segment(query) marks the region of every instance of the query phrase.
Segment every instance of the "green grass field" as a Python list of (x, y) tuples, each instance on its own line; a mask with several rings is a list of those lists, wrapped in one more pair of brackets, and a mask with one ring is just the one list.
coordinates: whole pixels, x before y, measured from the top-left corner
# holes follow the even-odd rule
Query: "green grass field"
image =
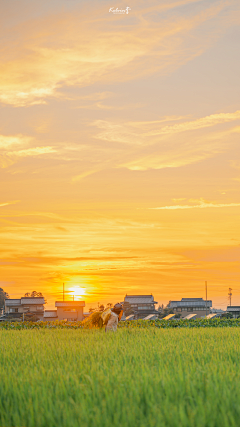
[(236, 328), (160, 329), (156, 328), (144, 329), (126, 329), (106, 334), (101, 330), (49, 330), (45, 329), (33, 330), (0, 330), (1, 347), (0, 356), (0, 427), (116, 427), (151, 427), (155, 426), (182, 427), (240, 427), (240, 330)]

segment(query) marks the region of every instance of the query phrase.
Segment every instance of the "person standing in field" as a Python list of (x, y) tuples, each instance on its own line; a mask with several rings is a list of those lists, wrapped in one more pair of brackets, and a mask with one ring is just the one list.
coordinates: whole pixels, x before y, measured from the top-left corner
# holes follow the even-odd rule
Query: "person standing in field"
[(111, 313), (109, 319), (105, 328), (105, 330), (106, 332), (111, 331), (116, 331), (117, 329), (118, 322), (120, 321), (123, 313), (123, 308), (122, 304), (118, 303), (117, 304), (116, 303), (111, 311)]

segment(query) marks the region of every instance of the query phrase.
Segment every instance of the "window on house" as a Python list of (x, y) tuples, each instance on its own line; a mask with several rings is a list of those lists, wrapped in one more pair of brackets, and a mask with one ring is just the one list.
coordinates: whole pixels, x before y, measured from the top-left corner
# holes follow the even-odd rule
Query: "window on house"
[(181, 312), (182, 310), (179, 306), (177, 309), (178, 312)]
[(10, 308), (10, 312), (13, 313), (14, 313), (18, 312), (18, 308)]

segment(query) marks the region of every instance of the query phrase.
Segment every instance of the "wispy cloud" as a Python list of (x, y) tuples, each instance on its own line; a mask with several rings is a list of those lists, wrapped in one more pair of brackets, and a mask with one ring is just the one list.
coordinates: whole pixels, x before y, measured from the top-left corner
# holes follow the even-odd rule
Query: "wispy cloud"
[[(233, 121), (240, 120), (240, 110), (232, 113), (222, 113), (214, 114), (190, 121), (186, 121), (173, 125), (159, 126), (161, 123), (181, 120), (185, 117), (165, 117), (156, 121), (143, 121), (131, 122), (117, 123), (101, 120), (97, 120), (91, 123), (93, 126), (104, 130), (94, 136), (97, 138), (111, 142), (117, 142), (130, 144), (149, 145), (156, 142), (156, 138), (149, 139), (149, 137), (165, 136), (188, 131), (193, 131), (215, 126)], [(150, 129), (146, 132), (146, 128)]]
[(55, 153), (57, 152), (57, 149), (51, 146), (38, 146), (27, 148), (21, 149), (24, 147), (34, 143), (34, 138), (20, 134), (21, 135), (0, 135), (0, 168), (6, 168), (12, 165), (17, 162), (19, 158), (34, 156), (38, 156), (46, 154)]
[[(165, 126), (157, 130), (153, 130), (148, 132), (143, 135), (148, 136), (163, 135), (184, 132), (191, 130), (197, 130), (199, 129), (213, 126), (227, 122), (238, 120), (240, 119), (240, 112), (239, 110), (233, 113), (222, 113), (210, 115), (196, 120), (181, 123), (169, 126)], [(157, 122), (153, 122), (154, 124)], [(143, 124), (144, 126), (144, 121)]]
[(230, 203), (226, 204), (220, 203), (214, 203), (203, 200), (205, 199), (200, 199), (199, 202), (199, 204), (195, 205), (178, 205), (166, 206), (150, 208), (147, 209), (156, 210), (171, 210), (188, 209), (192, 209), (201, 208), (199, 209), (206, 208), (214, 208), (231, 207), (235, 207), (240, 206), (240, 203)]
[(149, 146), (143, 148), (137, 152), (134, 152), (133, 158), (121, 164), (120, 167), (125, 167), (131, 170), (139, 170), (137, 171), (152, 169), (174, 168), (196, 163), (231, 149), (238, 141), (238, 136), (240, 132), (239, 126), (222, 131), (219, 131), (219, 129), (199, 134), (199, 132), (194, 130), (192, 135), (187, 137), (180, 132), (176, 139), (176, 134), (158, 136), (158, 140), (151, 140), (151, 138), (156, 138), (156, 136), (148, 136), (148, 142)]
[(23, 145), (27, 144), (32, 141), (32, 137), (27, 136), (20, 134), (18, 135), (0, 135), (0, 149), (2, 149), (6, 150), (15, 146)]
[(8, 153), (9, 155), (23, 157), (31, 156), (35, 156), (52, 153), (57, 152), (57, 150), (50, 146), (45, 146), (43, 147), (36, 147), (23, 150), (15, 151)]
[(84, 172), (83, 172), (80, 174), (73, 176), (71, 181), (72, 183), (76, 183), (76, 182), (80, 181), (86, 177), (98, 172), (103, 169), (102, 168), (102, 167), (98, 168), (92, 170), (88, 170)]
[(16, 201), (12, 201), (8, 202), (0, 203), (0, 207), (6, 206), (18, 203), (19, 202), (21, 201), (17, 200)]
[(126, 123), (120, 124), (104, 120), (96, 120), (90, 124), (96, 127), (103, 130), (95, 134), (95, 138), (106, 141), (110, 142), (114, 142), (127, 144), (140, 145), (144, 144), (144, 139), (140, 132), (135, 130), (136, 129), (132, 130)]
[[(190, 121), (184, 121), (178, 131), (171, 132), (160, 135), (145, 135), (142, 131), (141, 123), (145, 126), (145, 122), (135, 122), (141, 125), (136, 127), (134, 122), (120, 122), (105, 120), (97, 120), (88, 123), (88, 130), (89, 145), (69, 144), (58, 155), (71, 160), (82, 159), (84, 155), (84, 161), (79, 164), (80, 173), (74, 171), (70, 182), (77, 182), (93, 174), (109, 169), (127, 169), (135, 171), (157, 170), (167, 168), (177, 168), (203, 161), (237, 147), (239, 138), (240, 126), (232, 126), (232, 120), (240, 120), (240, 116), (238, 112), (214, 114)], [(170, 123), (180, 117), (163, 117), (163, 121), (169, 120)], [(191, 134), (186, 135), (182, 127), (191, 129)], [(93, 139), (101, 141), (97, 146)], [(196, 123), (201, 123), (201, 132)], [(211, 131), (209, 128), (208, 123), (212, 123)], [(152, 121), (147, 121), (150, 128)]]
[[(64, 86), (75, 86), (84, 87), (100, 81), (106, 83), (124, 81), (156, 73), (166, 74), (174, 70), (209, 48), (209, 39), (214, 42), (215, 38), (231, 24), (234, 11), (228, 13), (223, 22), (220, 13), (229, 6), (229, 2), (214, 3), (209, 7), (201, 5), (201, 11), (193, 9), (190, 15), (183, 17), (181, 13), (177, 14), (178, 5), (195, 3), (195, 1), (170, 2), (169, 9), (176, 8), (176, 13), (165, 18), (160, 12), (169, 8), (154, 3), (154, 8), (136, 9), (129, 18), (131, 22), (131, 28), (128, 22), (113, 26), (110, 16), (106, 16), (106, 5), (88, 6), (88, 10), (84, 9), (84, 21), (82, 17), (82, 11), (76, 10), (71, 13), (57, 14), (50, 20), (46, 18), (36, 19), (24, 23), (24, 28), (16, 26), (14, 30), (18, 40), (17, 53), (15, 44), (8, 44), (7, 29), (5, 34), (6, 46), (4, 56), (0, 56), (1, 69), (0, 76), (1, 102), (18, 106), (24, 106), (45, 103), (47, 98), (54, 96), (64, 97), (59, 91)], [(222, 25), (218, 24), (219, 29), (214, 38), (209, 36), (213, 33), (212, 26), (207, 24), (210, 20), (219, 18)], [(194, 43), (190, 42), (189, 34), (193, 34), (201, 25), (205, 25), (204, 32), (200, 37), (194, 37)], [(81, 24), (81, 32), (78, 31)]]

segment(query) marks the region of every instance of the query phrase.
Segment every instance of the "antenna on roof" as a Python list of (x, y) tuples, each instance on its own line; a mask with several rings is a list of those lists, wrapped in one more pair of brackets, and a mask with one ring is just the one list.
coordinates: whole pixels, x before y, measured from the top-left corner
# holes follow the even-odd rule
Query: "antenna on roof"
[(232, 292), (232, 288), (229, 288), (228, 297), (229, 297), (230, 305), (231, 307), (231, 302)]

